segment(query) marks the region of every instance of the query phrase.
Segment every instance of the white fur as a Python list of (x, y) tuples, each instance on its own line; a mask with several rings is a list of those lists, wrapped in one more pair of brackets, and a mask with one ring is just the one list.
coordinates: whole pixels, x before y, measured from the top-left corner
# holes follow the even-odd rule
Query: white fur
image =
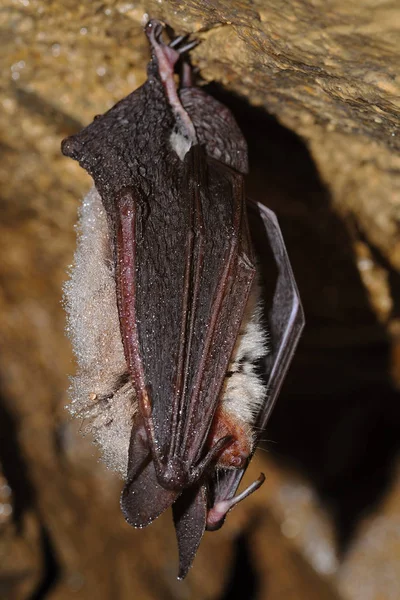
[(256, 368), (258, 361), (267, 354), (267, 335), (265, 327), (262, 322), (262, 311), (260, 303), (260, 287), (257, 280), (253, 284), (245, 310), (240, 330), (232, 355), (228, 371), (232, 375), (225, 379), (222, 398), (224, 410), (247, 425), (251, 425), (254, 421), (266, 395), (266, 386)]
[[(64, 289), (65, 306), (68, 314), (68, 334), (72, 342), (77, 361), (77, 373), (72, 379), (70, 394), (72, 400), (69, 410), (75, 416), (83, 418), (83, 432), (92, 434), (102, 453), (107, 466), (125, 476), (127, 469), (128, 451), (133, 418), (138, 409), (132, 382), (127, 376), (127, 368), (120, 333), (113, 266), (106, 215), (99, 194), (93, 187), (84, 200), (80, 211), (78, 243), (73, 267)], [(260, 290), (256, 282), (252, 288), (238, 338), (233, 353), (229, 370), (233, 374), (225, 379), (222, 395), (224, 409), (249, 425), (252, 424), (266, 393), (265, 387), (255, 369), (255, 362), (266, 354), (266, 333), (262, 326), (259, 302)], [(125, 375), (125, 384), (118, 388), (117, 383)]]
[(182, 162), (185, 156), (190, 149), (192, 145), (192, 141), (180, 131), (173, 130), (170, 136), (170, 143), (173, 149), (179, 157)]
[[(121, 338), (116, 300), (116, 291), (106, 215), (99, 194), (93, 187), (84, 200), (81, 208), (78, 229), (78, 243), (73, 267), (70, 272), (70, 278), (64, 287), (64, 297), (68, 318), (67, 332), (72, 342), (77, 362), (77, 374), (72, 379), (70, 394), (72, 401), (69, 409), (72, 414), (84, 418), (84, 432), (92, 433), (95, 441), (100, 446), (107, 466), (125, 476), (127, 468), (128, 450), (133, 416), (138, 411), (132, 383), (129, 381), (113, 394), (117, 382), (127, 369)], [(112, 394), (112, 399), (104, 399)]]

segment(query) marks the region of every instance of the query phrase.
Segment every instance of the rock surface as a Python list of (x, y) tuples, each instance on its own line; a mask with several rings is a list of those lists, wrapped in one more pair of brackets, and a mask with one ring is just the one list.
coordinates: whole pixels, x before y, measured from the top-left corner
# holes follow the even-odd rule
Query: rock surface
[[(400, 11), (396, 2), (294, 1), (156, 1), (152, 2), (4, 0), (0, 17), (0, 194), (1, 210), (0, 233), (0, 384), (0, 596), (8, 599), (119, 598), (229, 598), (246, 582), (244, 597), (354, 600), (395, 599), (400, 588), (399, 477), (393, 461), (398, 450), (400, 369), (400, 274), (399, 41)], [(306, 311), (308, 327), (266, 436), (267, 453), (259, 451), (247, 477), (250, 482), (262, 469), (268, 476), (263, 488), (230, 516), (220, 533), (206, 535), (192, 571), (183, 584), (176, 581), (175, 541), (168, 514), (144, 531), (135, 531), (123, 522), (118, 503), (121, 482), (99, 464), (93, 446), (79, 434), (80, 424), (70, 422), (64, 409), (69, 375), (73, 370), (71, 351), (64, 334), (61, 288), (74, 252), (77, 205), (91, 181), (77, 165), (60, 155), (60, 142), (142, 83), (149, 51), (141, 29), (149, 15), (165, 19), (176, 32), (194, 32), (202, 42), (191, 54), (204, 82), (218, 82), (210, 89), (231, 106), (249, 142), (251, 166), (248, 193), (276, 210), (284, 232)]]

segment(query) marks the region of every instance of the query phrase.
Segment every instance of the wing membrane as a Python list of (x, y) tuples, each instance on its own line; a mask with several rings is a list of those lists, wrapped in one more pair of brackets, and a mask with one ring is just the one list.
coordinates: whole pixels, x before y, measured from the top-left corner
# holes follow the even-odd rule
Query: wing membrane
[(201, 147), (193, 147), (185, 159), (185, 171), (182, 189), (162, 203), (159, 196), (152, 201), (145, 223), (137, 221), (136, 228), (141, 227), (141, 238), (136, 243), (136, 318), (141, 359), (145, 384), (152, 402), (152, 423), (163, 455), (179, 456), (190, 465), (199, 460), (212, 418), (241, 320), (254, 274), (244, 210), (244, 195), (241, 176), (206, 156)]
[[(275, 282), (271, 277), (271, 270), (264, 277), (265, 286), (269, 288), (268, 317), (268, 324), (270, 335), (270, 351), (265, 360), (265, 370), (267, 377), (267, 397), (255, 422), (255, 430), (261, 433), (266, 426), (294, 354), (305, 323), (304, 315), (300, 300), (299, 294), (278, 222), (274, 213), (263, 205), (249, 200), (249, 207), (258, 222), (253, 224), (259, 231), (257, 251), (261, 262), (269, 247), (272, 252), (276, 275)], [(246, 468), (239, 470), (221, 470), (213, 477), (212, 492), (215, 502), (234, 497)]]

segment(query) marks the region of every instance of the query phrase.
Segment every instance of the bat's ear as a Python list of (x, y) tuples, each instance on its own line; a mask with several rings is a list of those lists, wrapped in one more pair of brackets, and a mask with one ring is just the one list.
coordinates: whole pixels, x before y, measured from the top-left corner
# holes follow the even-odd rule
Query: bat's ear
[(179, 570), (178, 579), (183, 579), (186, 575), (191, 566), (194, 559), (205, 529), (207, 513), (207, 490), (205, 484), (199, 487), (195, 486), (185, 491), (173, 505), (173, 515), (178, 544), (179, 556)]
[(246, 498), (260, 487), (265, 482), (265, 476), (262, 472), (258, 479), (249, 486), (242, 492), (232, 498), (217, 501), (214, 505), (208, 512), (206, 526), (208, 531), (214, 531), (220, 528), (223, 524), (226, 516), (229, 511), (240, 502)]
[(143, 426), (132, 428), (131, 440), (129, 450), (128, 470), (126, 483), (121, 496), (121, 509), (127, 522), (132, 526), (140, 528), (148, 525), (170, 506), (177, 498), (180, 492), (166, 490), (158, 483), (151, 454), (146, 442), (146, 436)]

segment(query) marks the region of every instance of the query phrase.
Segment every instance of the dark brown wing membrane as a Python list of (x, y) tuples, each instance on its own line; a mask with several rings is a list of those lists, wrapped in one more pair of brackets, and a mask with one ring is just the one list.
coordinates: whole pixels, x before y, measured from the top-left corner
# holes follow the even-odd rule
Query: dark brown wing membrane
[(162, 83), (154, 77), (119, 102), (104, 114), (96, 117), (94, 121), (77, 134), (65, 139), (62, 144), (62, 152), (67, 156), (79, 161), (80, 165), (92, 176), (106, 209), (111, 223), (115, 213), (115, 199), (122, 189), (132, 189), (136, 198), (145, 200), (149, 195), (156, 195), (158, 190), (164, 188), (169, 179), (179, 180), (179, 174), (183, 172), (181, 162), (169, 145), (169, 137), (174, 125), (172, 110), (166, 100)]
[[(196, 145), (185, 157), (185, 171), (181, 193), (171, 196), (160, 193), (152, 200), (151, 208), (145, 216), (140, 211), (132, 193), (125, 193), (117, 200), (119, 220), (116, 234), (117, 246), (117, 282), (120, 316), (123, 323), (125, 351), (137, 387), (142, 414), (147, 422), (148, 441), (153, 461), (140, 448), (139, 431), (134, 427), (129, 454), (129, 471), (121, 503), (127, 521), (137, 526), (146, 526), (175, 500), (209, 449), (205, 444), (255, 271), (246, 218), (242, 176), (206, 156), (202, 149)], [(157, 468), (167, 487), (164, 491), (157, 482)], [(202, 523), (197, 522), (198, 543), (201, 538)], [(182, 513), (177, 523), (184, 523), (187, 516)], [(180, 545), (188, 546), (190, 539), (184, 538)], [(148, 495), (158, 500), (145, 503)], [(181, 502), (187, 503), (185, 492)], [(180, 525), (178, 540), (184, 527)], [(191, 537), (193, 556), (195, 543)], [(167, 491), (171, 486), (176, 492)]]
[(247, 144), (230, 110), (200, 88), (194, 87), (183, 87), (178, 94), (185, 109), (188, 113), (194, 125), (199, 143), (204, 146), (208, 155), (242, 173), (248, 173)]
[[(258, 231), (258, 235), (254, 236), (257, 253), (262, 261), (267, 253), (272, 252), (272, 258), (276, 268), (268, 270), (269, 275), (264, 276), (264, 283), (270, 294), (270, 300), (268, 304), (269, 352), (265, 360), (265, 369), (268, 384), (266, 400), (260, 411), (255, 423), (255, 430), (261, 432), (266, 426), (292, 359), (305, 323), (304, 315), (298, 291), (279, 225), (275, 214), (263, 205), (249, 200), (250, 213), (254, 214), (252, 220), (253, 226), (252, 231)], [(214, 476), (210, 491), (213, 498), (213, 503), (230, 498), (234, 496), (246, 469), (240, 470), (220, 470)], [(271, 278), (274, 269), (276, 273), (276, 278), (274, 282)]]
[(148, 525), (173, 503), (179, 497), (179, 492), (168, 490), (161, 486), (157, 479), (154, 462), (152, 458), (144, 426), (140, 423), (132, 428), (129, 452), (128, 472), (126, 478), (126, 483), (123, 490), (120, 503), (122, 512), (127, 522), (134, 527), (143, 527)]
[(201, 459), (204, 445), (235, 340), (254, 274), (245, 214), (242, 176), (208, 158), (199, 146), (194, 146), (185, 157), (185, 173), (182, 188), (173, 194), (152, 199), (151, 208), (144, 219), (137, 220), (136, 225), (141, 231), (135, 249), (136, 260), (135, 311), (144, 376), (152, 406), (151, 418), (161, 457), (179, 457), (190, 468)]
[(202, 153), (198, 152), (196, 172), (208, 171), (204, 186), (199, 187), (203, 214), (202, 249), (202, 265), (197, 273), (194, 287), (198, 288), (198, 293), (192, 308), (193, 322), (191, 326), (191, 348), (187, 365), (186, 396), (183, 402), (186, 412), (184, 436), (182, 442), (190, 462), (199, 459), (209, 424), (218, 402), (219, 394), (237, 335), (255, 271), (248, 232), (243, 183), (243, 177), (220, 163), (208, 158), (201, 167)]
[(191, 566), (194, 559), (205, 530), (207, 511), (207, 492), (206, 485), (202, 485), (193, 487), (183, 493), (173, 505), (173, 514), (177, 537), (179, 556), (179, 571), (178, 578), (183, 579)]

